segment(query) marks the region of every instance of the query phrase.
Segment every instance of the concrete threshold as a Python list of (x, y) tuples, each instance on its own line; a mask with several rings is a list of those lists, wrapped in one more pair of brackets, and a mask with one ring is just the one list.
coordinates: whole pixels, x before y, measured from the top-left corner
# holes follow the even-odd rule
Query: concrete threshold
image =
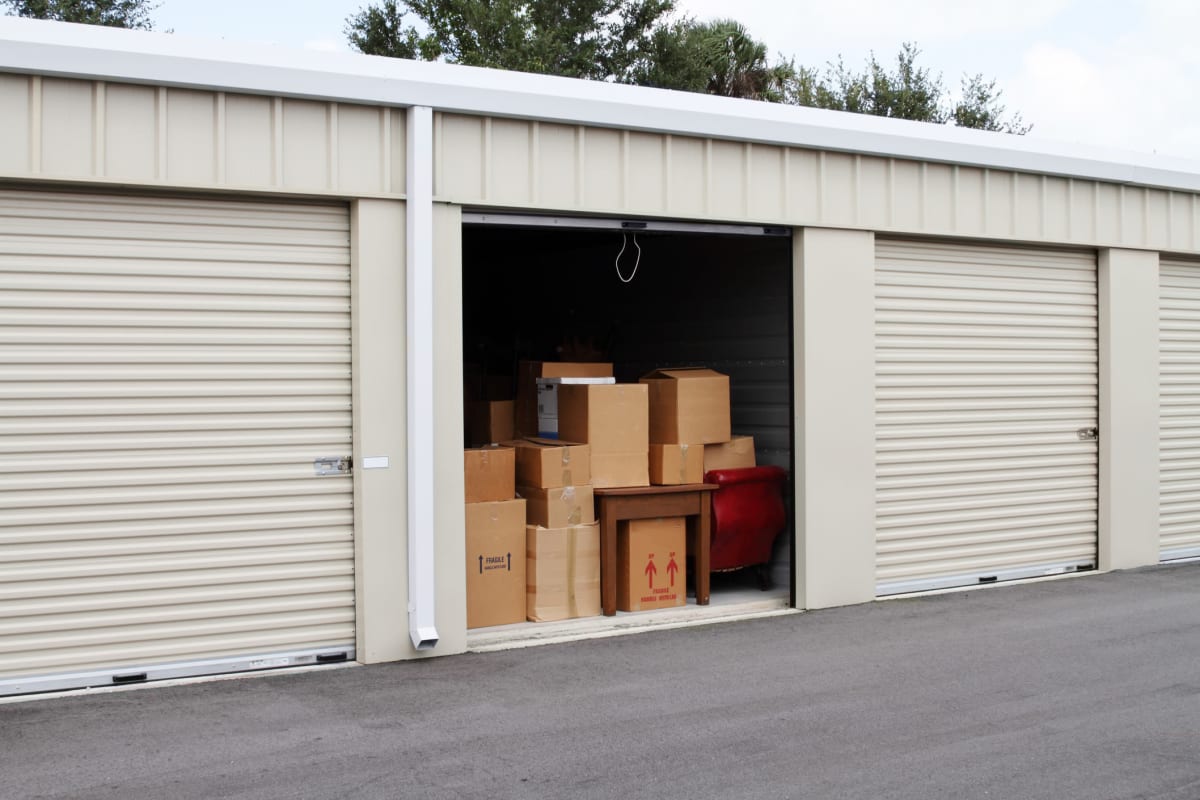
[(647, 632), (801, 613), (798, 609), (789, 608), (786, 597), (773, 596), (766, 598), (701, 606), (690, 603), (685, 607), (633, 613), (619, 612), (613, 617), (597, 616), (558, 622), (524, 623), (473, 630), (467, 632), (467, 651), (479, 653), (618, 636)]

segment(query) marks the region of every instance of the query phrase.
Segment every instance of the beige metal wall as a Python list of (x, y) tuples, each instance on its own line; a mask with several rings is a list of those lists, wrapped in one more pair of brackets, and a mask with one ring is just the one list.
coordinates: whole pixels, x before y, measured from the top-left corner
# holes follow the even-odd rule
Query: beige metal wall
[(565, 211), (860, 229), (910, 234), (1200, 252), (1200, 204), (1194, 194), (1032, 174), (777, 146), (440, 113), (435, 118), (435, 192), (441, 199), (465, 205), (522, 208), (549, 208)]
[(0, 74), (0, 178), (123, 183), (163, 187), (248, 190), (353, 196), (402, 195), (405, 190), (405, 131), (404, 110), (257, 96), (18, 75)]

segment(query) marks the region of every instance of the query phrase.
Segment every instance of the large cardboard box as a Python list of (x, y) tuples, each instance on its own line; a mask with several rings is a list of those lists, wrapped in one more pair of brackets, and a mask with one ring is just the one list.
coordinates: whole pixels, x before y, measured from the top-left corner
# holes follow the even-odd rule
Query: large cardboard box
[(590, 445), (536, 438), (509, 441), (503, 444), (514, 447), (516, 454), (516, 476), (518, 485), (542, 488), (556, 488), (567, 486), (591, 484), (590, 461)]
[(492, 446), (464, 449), (465, 502), (474, 503), (509, 500), (515, 496), (515, 451), (512, 447)]
[(673, 444), (650, 444), (649, 456), (650, 482), (655, 485), (672, 485), (703, 483), (705, 445)]
[(649, 385), (649, 413), (650, 441), (654, 443), (701, 444), (724, 442), (730, 440), (730, 393), (728, 376), (706, 368), (658, 369), (642, 377), (641, 382)]
[(600, 587), (600, 549), (598, 525), (594, 523), (553, 529), (531, 525), (526, 527), (526, 618), (531, 621), (551, 621), (599, 615), (601, 610)]
[(515, 499), (503, 501), (466, 504), (466, 570), (467, 628), (475, 628), (525, 621), (526, 564), (525, 555), (525, 500)]
[(557, 396), (558, 387), (563, 384), (612, 384), (616, 382), (614, 377), (552, 377), (550, 378), (537, 378), (538, 430), (538, 437), (558, 439), (558, 419)]
[(555, 377), (609, 377), (613, 375), (613, 363), (520, 361), (518, 367), (516, 391), (514, 428), (517, 436), (536, 436), (538, 432), (537, 405), (537, 379)]
[(686, 526), (684, 517), (622, 521), (618, 528), (617, 608), (623, 611), (637, 611), (686, 605)]
[(514, 435), (513, 422), (514, 409), (512, 400), (492, 400), (490, 401), (474, 401), (467, 406), (467, 439), (469, 445), (476, 446), (512, 440)]
[(704, 446), (704, 472), (717, 469), (730, 469), (756, 466), (756, 458), (753, 436), (734, 436), (729, 442)]
[(595, 521), (594, 497), (591, 485), (581, 485), (546, 489), (533, 487), (518, 487), (517, 492), (527, 503), (527, 523), (548, 528), (562, 528), (572, 525), (589, 524)]
[(643, 384), (617, 384), (613, 385), (563, 385), (559, 387), (559, 437), (568, 441), (587, 442), (591, 448), (591, 482), (596, 488), (642, 486), (649, 486), (648, 452), (648, 387)]

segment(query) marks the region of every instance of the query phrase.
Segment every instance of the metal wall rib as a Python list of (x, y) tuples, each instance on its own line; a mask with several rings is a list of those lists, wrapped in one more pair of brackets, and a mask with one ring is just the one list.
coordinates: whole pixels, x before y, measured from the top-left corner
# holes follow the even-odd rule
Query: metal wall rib
[(1079, 439), (1078, 430), (1098, 425), (1098, 374), (1096, 265), (1094, 253), (878, 240), (876, 281), (877, 513), (877, 590), (885, 594), (1072, 570), (1095, 565), (1097, 541), (1097, 444)]
[(1200, 556), (1200, 262), (1171, 261), (1164, 259), (1160, 264), (1160, 559), (1167, 560)]
[(0, 691), (30, 684), (23, 678), (93, 670), (123, 671), (179, 661), (336, 648), (352, 653), (354, 642), (352, 478), (314, 476), (314, 457), (349, 455), (351, 428), (349, 223), (346, 206), (0, 191)]

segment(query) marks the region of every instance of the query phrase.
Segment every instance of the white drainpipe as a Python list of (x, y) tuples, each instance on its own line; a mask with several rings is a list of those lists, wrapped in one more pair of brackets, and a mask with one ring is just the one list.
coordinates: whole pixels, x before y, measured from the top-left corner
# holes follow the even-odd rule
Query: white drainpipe
[(407, 289), (406, 293), (407, 335), (408, 549), (409, 627), (412, 643), (419, 650), (429, 650), (435, 647), (439, 639), (435, 623), (435, 591), (434, 424), (434, 377), (433, 148), (433, 116), (431, 107), (410, 107), (407, 112), (407, 176), (406, 197)]

